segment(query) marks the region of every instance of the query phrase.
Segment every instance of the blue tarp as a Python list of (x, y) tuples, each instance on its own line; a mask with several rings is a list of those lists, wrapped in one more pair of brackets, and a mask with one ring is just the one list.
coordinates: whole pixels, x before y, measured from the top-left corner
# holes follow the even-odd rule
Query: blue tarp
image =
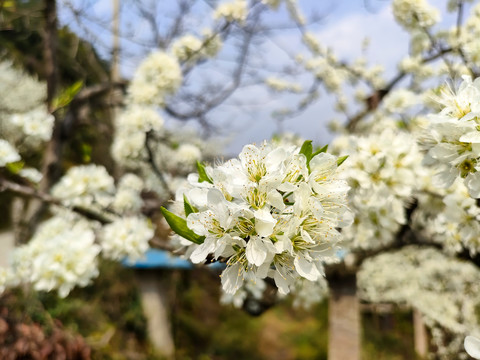
[[(151, 249), (147, 251), (144, 259), (139, 260), (132, 264), (126, 260), (122, 261), (124, 266), (138, 269), (152, 269), (156, 268), (171, 269), (181, 269), (188, 270), (194, 268), (193, 264), (188, 260), (172, 255), (166, 251), (155, 249)], [(218, 269), (222, 269), (226, 266), (221, 263), (215, 263), (208, 266), (211, 268)]]

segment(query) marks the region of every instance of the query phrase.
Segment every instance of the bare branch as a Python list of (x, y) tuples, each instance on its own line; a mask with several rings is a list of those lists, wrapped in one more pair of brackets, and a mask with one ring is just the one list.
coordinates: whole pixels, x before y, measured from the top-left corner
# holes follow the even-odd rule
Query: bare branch
[(0, 192), (7, 191), (20, 195), (41, 200), (44, 204), (60, 206), (73, 211), (81, 215), (90, 220), (98, 221), (103, 224), (107, 224), (112, 222), (109, 218), (99, 213), (87, 208), (76, 206), (70, 207), (65, 205), (58, 199), (40, 190), (36, 189), (24, 184), (13, 182), (4, 178), (0, 177)]
[(155, 161), (153, 150), (150, 144), (150, 141), (153, 140), (153, 131), (151, 130), (146, 133), (145, 144), (148, 156), (148, 162), (150, 165), (154, 173), (158, 178), (162, 184), (162, 185), (168, 193), (170, 198), (173, 198), (175, 194), (173, 193), (168, 185), (161, 169), (160, 169)]

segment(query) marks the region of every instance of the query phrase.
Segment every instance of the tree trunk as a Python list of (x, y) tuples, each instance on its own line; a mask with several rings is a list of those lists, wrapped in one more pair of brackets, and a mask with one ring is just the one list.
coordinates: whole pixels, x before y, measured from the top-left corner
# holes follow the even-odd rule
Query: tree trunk
[(361, 346), (360, 312), (358, 299), (356, 295), (356, 275), (350, 275), (343, 277), (337, 277), (330, 281), (329, 320), (329, 333), (328, 356), (328, 360), (360, 360)]

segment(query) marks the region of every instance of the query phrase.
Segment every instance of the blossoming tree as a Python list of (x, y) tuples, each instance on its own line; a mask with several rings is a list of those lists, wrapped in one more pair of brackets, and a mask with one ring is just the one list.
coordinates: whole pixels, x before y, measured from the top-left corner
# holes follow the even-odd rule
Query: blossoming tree
[[(392, 9), (396, 22), (410, 34), (410, 53), (399, 61), (398, 73), (388, 81), (378, 66), (371, 66), (363, 59), (342, 62), (307, 29), (295, 1), (234, 1), (220, 3), (212, 12), (213, 27), (200, 35), (173, 33), (167, 37), (158, 32), (159, 50), (152, 51), (136, 69), (126, 92), (121, 113), (115, 118), (112, 156), (121, 170), (115, 180), (102, 165), (92, 164), (69, 167), (58, 180), (51, 172), (53, 166), (59, 167), (62, 118), (55, 96), (54, 72), (49, 76), (46, 87), (3, 62), (2, 85), (21, 83), (19, 94), (28, 93), (20, 103), (17, 95), (0, 99), (2, 122), (0, 145), (0, 190), (35, 198), (50, 206), (47, 220), (33, 222), (33, 235), (14, 251), (10, 268), (0, 269), (0, 289), (27, 283), (41, 291), (55, 291), (66, 297), (74, 286), (85, 286), (98, 274), (97, 263), (99, 256), (116, 260), (141, 258), (150, 245), (170, 250), (178, 249), (195, 264), (217, 261), (227, 264), (220, 280), (225, 294), (222, 301), (240, 305), (251, 298), (261, 301), (266, 286), (277, 288), (280, 295), (295, 292), (298, 301), (309, 304), (327, 294), (326, 274), (332, 289), (345, 278), (356, 280), (360, 296), (364, 301), (406, 303), (421, 312), (429, 325), (437, 357), (447, 359), (460, 352), (466, 334), (478, 334), (480, 326), (475, 314), (478, 302), (480, 210), (476, 200), (480, 197), (479, 131), (480, 83), (478, 79), (480, 7), (461, 0), (446, 1), (447, 10), (456, 13), (456, 21), (451, 29), (439, 29), (440, 12), (424, 0), (393, 0)], [(245, 67), (247, 51), (262, 12), (284, 4), (300, 30), (307, 54), (297, 56), (298, 65), (312, 79), (307, 91), (290, 79), (266, 78), (266, 84), (278, 92), (296, 93), (300, 98), (297, 106), (280, 111), (277, 116), (296, 116), (315, 102), (322, 88), (336, 97), (336, 110), (346, 118), (343, 123), (333, 122), (332, 127), (340, 133), (330, 148), (313, 146), (311, 142), (286, 138), (258, 145), (246, 145), (237, 158), (210, 167), (201, 161), (214, 159), (216, 149), (193, 134), (165, 129), (162, 114), (183, 120), (196, 119), (207, 125), (207, 115), (238, 88)], [(240, 55), (229, 86), (206, 89), (189, 88), (189, 75), (218, 54), (232, 31), (243, 34)], [(46, 1), (46, 60), (54, 68), (55, 1)], [(161, 204), (163, 217), (175, 233), (170, 244), (160, 241), (158, 214)], [(46, 152), (42, 167), (31, 165), (29, 155), (40, 149)], [(46, 214), (42, 205), (33, 209), (37, 219)]]

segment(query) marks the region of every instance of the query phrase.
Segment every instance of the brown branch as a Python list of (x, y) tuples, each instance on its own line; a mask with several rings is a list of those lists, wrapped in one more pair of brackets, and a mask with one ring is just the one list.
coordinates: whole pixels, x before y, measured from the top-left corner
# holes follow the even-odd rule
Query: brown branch
[[(348, 120), (346, 128), (349, 132), (354, 132), (358, 123), (366, 117), (369, 114), (373, 111), (376, 110), (381, 103), (383, 99), (400, 81), (404, 79), (407, 73), (400, 71), (384, 88), (374, 91), (370, 96), (365, 99), (366, 107)], [(426, 64), (436, 60), (444, 56), (445, 54), (453, 52), (455, 50), (452, 48), (444, 48), (439, 51), (435, 54), (431, 56), (427, 57), (422, 60), (422, 64)]]
[(109, 218), (99, 213), (87, 208), (76, 206), (70, 207), (62, 203), (60, 199), (54, 197), (40, 190), (32, 188), (33, 187), (27, 185), (14, 182), (0, 177), (0, 192), (8, 191), (16, 194), (31, 198), (34, 198), (42, 201), (43, 204), (53, 205), (60, 206), (64, 208), (69, 209), (81, 215), (90, 220), (98, 221), (103, 224), (107, 224), (113, 222)]
[[(43, 13), (45, 25), (43, 34), (44, 48), (44, 62), (47, 87), (47, 97), (46, 102), (49, 113), (53, 111), (53, 103), (57, 92), (58, 76), (57, 51), (58, 42), (57, 25), (57, 15), (56, 0), (44, 0), (44, 8)], [(61, 123), (57, 114), (53, 113), (54, 121), (52, 137), (48, 144), (42, 160), (42, 179), (40, 183), (40, 190), (46, 193), (60, 176), (60, 166), (59, 166), (61, 150)], [(28, 212), (26, 222), (28, 225), (24, 233), (18, 242), (22, 243), (31, 237), (39, 220), (46, 209), (44, 202), (33, 202)]]
[(45, 21), (44, 40), (45, 73), (47, 85), (47, 104), (49, 111), (52, 111), (52, 104), (57, 90), (58, 74), (57, 67), (58, 69), (57, 58), (57, 45), (58, 41), (57, 36), (57, 17), (56, 0), (45, 0), (44, 17)]
[(145, 144), (148, 156), (148, 162), (150, 165), (154, 173), (158, 178), (162, 184), (162, 185), (168, 193), (171, 199), (172, 198), (174, 197), (174, 193), (171, 190), (167, 183), (162, 171), (158, 166), (155, 161), (153, 150), (151, 147), (150, 142), (153, 138), (153, 131), (151, 130), (146, 133)]
[(111, 90), (115, 88), (124, 89), (128, 83), (125, 81), (116, 81), (114, 82), (106, 82), (90, 86), (83, 89), (72, 99), (71, 105), (77, 105), (82, 104), (91, 99), (95, 97), (100, 96), (106, 94)]

